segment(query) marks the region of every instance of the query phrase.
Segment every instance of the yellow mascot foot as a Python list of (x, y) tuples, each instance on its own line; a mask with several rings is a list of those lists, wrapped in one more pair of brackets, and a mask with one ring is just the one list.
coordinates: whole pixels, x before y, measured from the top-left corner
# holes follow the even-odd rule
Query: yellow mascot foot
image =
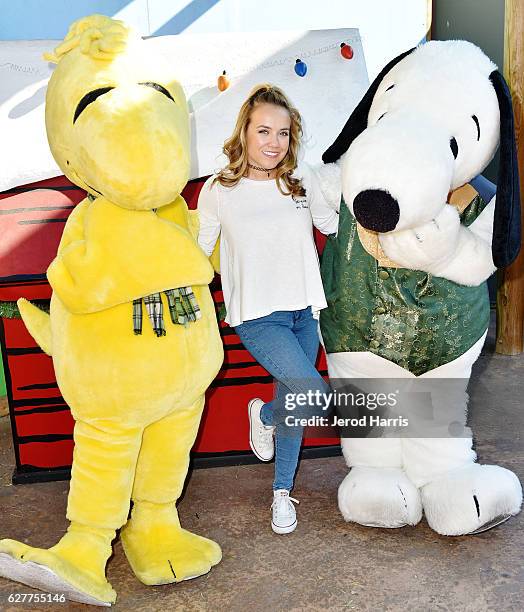
[(49, 593), (64, 594), (68, 600), (99, 606), (109, 606), (116, 601), (116, 594), (105, 577), (105, 564), (111, 551), (110, 543), (112, 536), (107, 543), (107, 530), (92, 530), (86, 531), (76, 529), (71, 526), (63, 538), (51, 550), (35, 548), (8, 538), (0, 541), (0, 576), (22, 583)]
[(146, 585), (158, 585), (175, 583), (197, 577), (209, 572), (211, 567), (219, 563), (222, 557), (221, 549), (216, 542), (192, 533), (181, 528), (174, 503), (166, 504), (155, 504), (147, 502), (139, 502), (134, 505), (131, 518), (121, 532), (121, 539), (126, 556), (137, 578)]

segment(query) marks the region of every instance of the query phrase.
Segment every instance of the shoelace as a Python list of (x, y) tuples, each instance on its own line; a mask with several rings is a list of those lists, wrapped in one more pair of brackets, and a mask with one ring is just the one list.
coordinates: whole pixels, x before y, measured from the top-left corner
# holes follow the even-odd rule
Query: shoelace
[(289, 502), (293, 502), (299, 504), (299, 500), (296, 499), (288, 495), (284, 495), (282, 494), (280, 495), (274, 499), (271, 505), (271, 510), (278, 502), (282, 502), (285, 500)]

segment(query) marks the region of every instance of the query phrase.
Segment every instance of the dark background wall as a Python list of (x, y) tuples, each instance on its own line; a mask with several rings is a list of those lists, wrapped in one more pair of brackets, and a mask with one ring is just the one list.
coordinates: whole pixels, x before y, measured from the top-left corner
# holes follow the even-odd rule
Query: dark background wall
[[(504, 0), (433, 0), (432, 38), (438, 40), (445, 40), (462, 39), (471, 41), (480, 47), (498, 66), (503, 71), (504, 40)], [(498, 163), (498, 154), (483, 174), (491, 181), (496, 182)]]

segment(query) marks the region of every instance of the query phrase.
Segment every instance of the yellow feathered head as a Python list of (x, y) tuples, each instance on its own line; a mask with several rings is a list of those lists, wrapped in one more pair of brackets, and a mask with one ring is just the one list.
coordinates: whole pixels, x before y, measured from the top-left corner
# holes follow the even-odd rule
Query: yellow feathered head
[(64, 41), (44, 59), (58, 63), (48, 85), (46, 101), (46, 128), (51, 151), (61, 169), (70, 180), (95, 196), (102, 195), (112, 202), (125, 208), (142, 210), (160, 207), (174, 200), (188, 181), (190, 166), (189, 119), (184, 93), (164, 58), (151, 54), (140, 37), (121, 22), (102, 15), (91, 15), (73, 23)]

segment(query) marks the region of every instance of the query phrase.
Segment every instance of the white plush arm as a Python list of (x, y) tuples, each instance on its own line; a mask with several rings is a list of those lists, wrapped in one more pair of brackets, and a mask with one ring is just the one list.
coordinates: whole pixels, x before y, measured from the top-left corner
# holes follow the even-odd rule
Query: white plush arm
[(328, 164), (320, 164), (312, 167), (312, 169), (317, 178), (319, 188), (325, 200), (330, 207), (339, 212), (342, 193), (341, 180), (341, 173), (340, 166), (336, 163), (330, 163)]
[(469, 227), (469, 228), (477, 237), (490, 245), (492, 244), (493, 227), (496, 196), (494, 196), (479, 216)]
[(477, 286), (486, 280), (495, 270), (491, 249), (491, 238), (493, 222), (494, 198), (469, 228), (461, 225), (458, 213), (454, 207), (447, 204), (433, 221), (417, 228), (379, 235), (380, 243), (386, 255), (391, 259), (404, 267), (421, 270), (466, 286)]

